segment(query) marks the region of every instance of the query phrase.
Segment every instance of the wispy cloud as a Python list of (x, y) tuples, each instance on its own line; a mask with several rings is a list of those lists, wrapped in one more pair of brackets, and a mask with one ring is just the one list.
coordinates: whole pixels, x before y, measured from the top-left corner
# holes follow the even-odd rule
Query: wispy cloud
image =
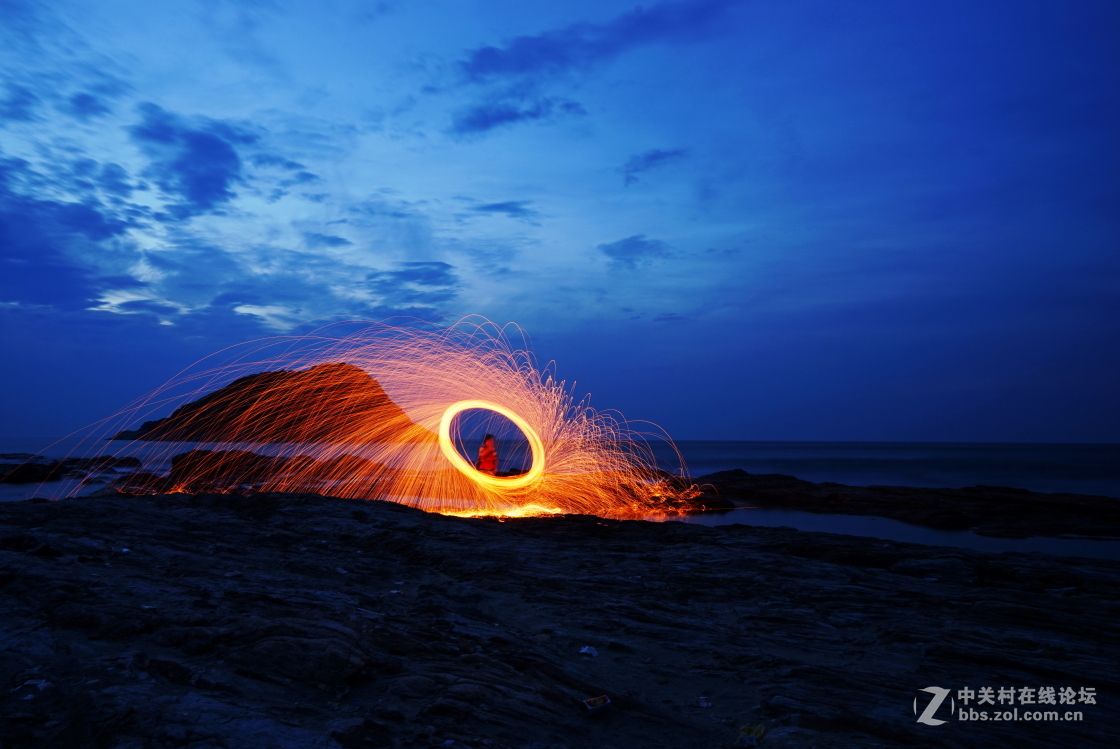
[(180, 201), (167, 207), (174, 217), (183, 218), (215, 210), (235, 197), (232, 186), (242, 180), (242, 162), (236, 147), (256, 142), (257, 135), (230, 123), (201, 118), (194, 124), (154, 104), (141, 104), (142, 122), (130, 128), (131, 136), (152, 161), (148, 173), (164, 193)]
[(87, 92), (81, 92), (68, 97), (60, 108), (67, 113), (80, 120), (87, 121), (96, 117), (111, 113), (111, 109), (102, 99)]
[(545, 83), (576, 71), (583, 71), (639, 46), (662, 42), (674, 43), (699, 41), (722, 32), (720, 20), (737, 0), (694, 0), (682, 2), (665, 2), (646, 8), (638, 7), (603, 24), (578, 23), (533, 35), (518, 36), (498, 46), (484, 45), (470, 50), (455, 65), (462, 82), (490, 89), (481, 101), (463, 108), (454, 115), (450, 133), (461, 136), (485, 133), (498, 127), (521, 122), (542, 121), (566, 115), (587, 115), (586, 109), (579, 102), (542, 93)]
[(653, 149), (631, 157), (620, 170), (624, 177), (624, 183), (628, 186), (638, 180), (637, 175), (660, 165), (682, 158), (687, 153), (685, 149), (664, 150), (658, 149)]
[(530, 220), (541, 216), (538, 212), (529, 207), (533, 201), (521, 200), (519, 201), (506, 201), (472, 206), (469, 210), (480, 213), (497, 214), (502, 214), (510, 218)]
[[(129, 223), (96, 205), (33, 197), (27, 192), (33, 192), (47, 181), (44, 176), (33, 171), (25, 160), (0, 158), (0, 269), (0, 291), (5, 301), (57, 306), (66, 309), (81, 309), (95, 296), (100, 285), (96, 277), (104, 273), (79, 261), (82, 253), (99, 250), (109, 240), (121, 237)], [(102, 254), (111, 258), (111, 248), (106, 247)]]
[(349, 240), (339, 236), (310, 232), (305, 232), (303, 235), (306, 245), (310, 248), (333, 247), (347, 246), (354, 244)]
[[(195, 219), (239, 206), (233, 187), (242, 184), (246, 193), (290, 180), (299, 183), (318, 179), (301, 163), (277, 153), (261, 153), (267, 130), (249, 131), (231, 123), (174, 114), (157, 107), (144, 107), (140, 120), (126, 130), (146, 158), (130, 166), (157, 184), (170, 208), (144, 186), (144, 180), (116, 162), (102, 162), (67, 149), (43, 149), (37, 167), (23, 159), (0, 159), (0, 300), (37, 314), (72, 314), (84, 310), (97, 315), (154, 319), (164, 325), (245, 327), (245, 321), (279, 330), (305, 319), (327, 315), (383, 317), (405, 314), (427, 318), (444, 313), (463, 288), (455, 266), (432, 258), (394, 262), (394, 254), (432, 255), (426, 214), (404, 203), (375, 199), (348, 205), (351, 218), (319, 225), (296, 224), (303, 230), (290, 238), (299, 249), (246, 237), (214, 235)], [(360, 237), (389, 232), (392, 251), (379, 258), (374, 249), (348, 250), (344, 257), (327, 250), (353, 247), (354, 241), (331, 230), (338, 222)], [(493, 204), (487, 210), (532, 213), (527, 206), (511, 200), (509, 205)], [(131, 202), (137, 193), (154, 206)]]
[(639, 267), (650, 263), (655, 259), (669, 257), (668, 245), (660, 240), (648, 239), (642, 234), (638, 234), (610, 243), (598, 244), (597, 249), (609, 258), (614, 269), (635, 270)]
[(408, 262), (400, 263), (397, 270), (372, 272), (367, 277), (367, 285), (376, 295), (375, 302), (380, 306), (401, 309), (420, 307), (433, 308), (449, 302), (456, 296), (460, 283), (453, 266), (447, 263), (434, 261), (430, 262)]
[(688, 319), (683, 316), (674, 312), (669, 312), (667, 313), (662, 313), (653, 318), (654, 323), (662, 324), (684, 322)]
[(5, 95), (0, 100), (0, 123), (7, 121), (32, 121), (35, 117), (35, 111), (40, 103), (40, 99), (30, 90), (22, 86), (9, 83), (6, 87)]
[(461, 110), (454, 116), (451, 131), (455, 135), (471, 135), (485, 132), (501, 126), (525, 121), (546, 120), (558, 114), (585, 115), (586, 111), (578, 102), (547, 97), (535, 97), (522, 95), (504, 94), (504, 98), (473, 105)]
[(487, 45), (470, 50), (457, 66), (465, 79), (472, 82), (488, 82), (498, 78), (517, 78), (554, 76), (610, 59), (631, 48), (657, 42), (687, 42), (705, 39), (721, 31), (719, 22), (729, 8), (737, 4), (734, 0), (695, 0), (691, 2), (660, 3), (647, 8), (638, 7), (603, 24), (578, 23), (536, 35), (519, 36), (500, 46)]
[(249, 160), (253, 165), (261, 167), (273, 167), (291, 171), (298, 171), (306, 169), (305, 165), (274, 153), (259, 153), (250, 157)]

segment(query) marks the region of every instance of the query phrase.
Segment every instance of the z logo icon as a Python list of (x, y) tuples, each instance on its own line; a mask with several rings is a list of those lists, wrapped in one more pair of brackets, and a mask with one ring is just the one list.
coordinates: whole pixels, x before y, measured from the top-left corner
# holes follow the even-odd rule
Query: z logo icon
[[(933, 716), (944, 700), (949, 694), (951, 690), (939, 687), (932, 686), (918, 691), (930, 693), (933, 697), (925, 709), (917, 719), (917, 722), (932, 726), (943, 725), (946, 721), (934, 718)], [(955, 701), (951, 700), (951, 706), (950, 715), (955, 711)], [(914, 703), (914, 713), (917, 714), (917, 699), (915, 696)]]

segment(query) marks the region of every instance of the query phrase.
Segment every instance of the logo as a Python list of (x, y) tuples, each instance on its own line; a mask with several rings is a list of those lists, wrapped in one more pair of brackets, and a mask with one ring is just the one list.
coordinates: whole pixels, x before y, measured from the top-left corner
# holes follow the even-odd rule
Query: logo
[[(974, 688), (966, 686), (956, 691), (955, 698), (951, 698), (948, 717), (959, 722), (981, 722), (1002, 723), (1025, 722), (1078, 722), (1085, 719), (1085, 710), (1072, 708), (1097, 705), (1096, 687), (1085, 687), (1025, 686), (1008, 686), (1002, 687), (982, 686)], [(914, 697), (913, 708), (917, 723), (933, 726), (943, 725), (950, 721), (935, 717), (945, 700), (954, 690), (931, 686), (917, 691), (928, 693), (931, 697), (919, 715), (919, 697)], [(958, 698), (962, 705), (960, 710), (955, 709)]]
[[(929, 693), (934, 696), (929, 701), (924, 710), (917, 719), (917, 722), (933, 726), (938, 726), (947, 722), (933, 717), (945, 699), (950, 693), (950, 689), (933, 686), (919, 690), (920, 691)], [(918, 697), (914, 698), (914, 713), (918, 715)], [(950, 716), (955, 712), (955, 701), (950, 697), (951, 703)]]

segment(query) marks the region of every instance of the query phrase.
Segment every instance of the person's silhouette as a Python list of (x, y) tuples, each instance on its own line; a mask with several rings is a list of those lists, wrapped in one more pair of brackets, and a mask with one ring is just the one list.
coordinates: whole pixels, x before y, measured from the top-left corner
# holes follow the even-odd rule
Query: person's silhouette
[(476, 464), (476, 468), (482, 473), (492, 475), (496, 475), (498, 460), (495, 444), (495, 439), (493, 434), (486, 434), (480, 447)]

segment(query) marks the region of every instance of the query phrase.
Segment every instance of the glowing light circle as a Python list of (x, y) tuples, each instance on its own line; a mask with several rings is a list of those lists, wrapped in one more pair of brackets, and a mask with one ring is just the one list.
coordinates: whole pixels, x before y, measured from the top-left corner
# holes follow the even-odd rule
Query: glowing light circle
[[(464, 400), (452, 404), (445, 411), (441, 419), (438, 433), (439, 443), (444, 456), (463, 474), (481, 485), (501, 489), (513, 489), (527, 486), (540, 478), (544, 471), (544, 445), (537, 433), (524, 419), (509, 409), (491, 402), (479, 400)], [(452, 441), (450, 431), (453, 418), (459, 413), (469, 409), (480, 409), (492, 411), (506, 417), (519, 428), (529, 441), (533, 458), (531, 467), (528, 472), (519, 476), (507, 477), (498, 477), (483, 473), (461, 456)]]

